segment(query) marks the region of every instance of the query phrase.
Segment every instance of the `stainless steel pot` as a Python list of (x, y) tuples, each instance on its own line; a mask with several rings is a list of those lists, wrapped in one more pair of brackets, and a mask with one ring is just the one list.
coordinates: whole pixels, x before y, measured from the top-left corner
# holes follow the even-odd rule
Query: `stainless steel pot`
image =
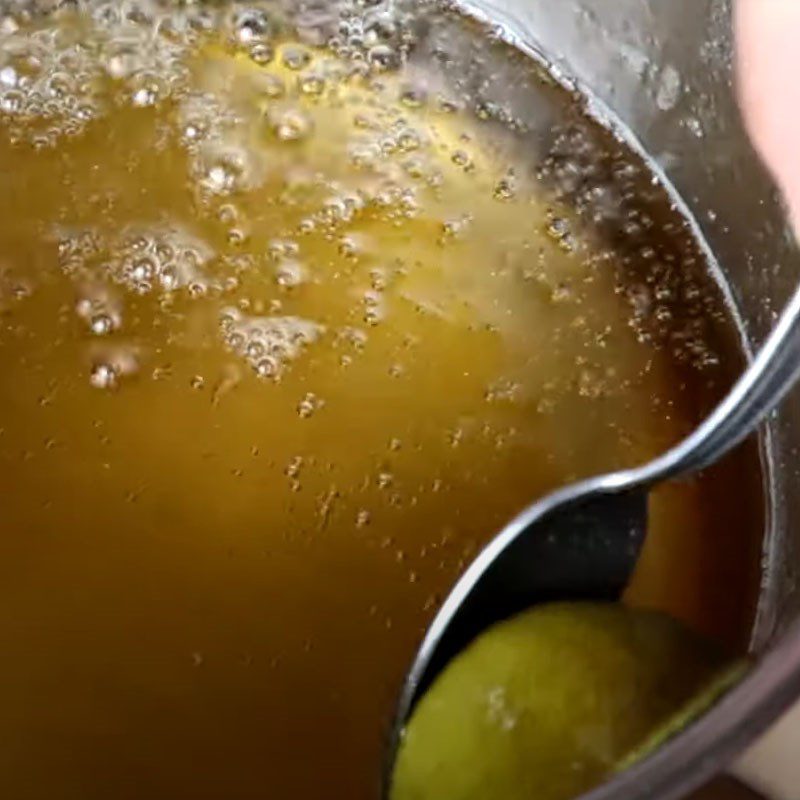
[[(754, 347), (762, 340), (800, 277), (800, 253), (776, 192), (748, 142), (736, 106), (732, 71), (731, 0), (463, 0), (463, 6), (502, 28), (502, 33), (547, 60), (566, 81), (574, 81), (597, 101), (597, 108), (617, 121), (659, 165), (696, 220), (717, 260), (741, 320), (744, 337)], [(800, 397), (794, 396), (763, 436), (764, 466), (770, 502), (765, 526), (764, 581), (750, 647), (756, 659), (754, 668), (715, 708), (645, 761), (586, 796), (584, 800), (678, 800), (723, 770), (763, 733), (800, 694)], [(793, 797), (800, 798), (800, 777)]]
[[(573, 80), (597, 101), (600, 112), (615, 118), (656, 161), (696, 219), (718, 261), (741, 320), (745, 340), (755, 347), (763, 338), (800, 277), (800, 255), (776, 191), (749, 144), (737, 111), (733, 81), (731, 0), (469, 0), (469, 10), (499, 26), (502, 34), (544, 57), (567, 80)], [(725, 768), (734, 757), (755, 740), (800, 693), (800, 399), (795, 394), (763, 436), (764, 464), (770, 499), (764, 550), (764, 580), (751, 648), (757, 663), (748, 676), (713, 710), (646, 761), (586, 797), (592, 800), (667, 800), (682, 797)], [(800, 797), (799, 778), (793, 797)]]

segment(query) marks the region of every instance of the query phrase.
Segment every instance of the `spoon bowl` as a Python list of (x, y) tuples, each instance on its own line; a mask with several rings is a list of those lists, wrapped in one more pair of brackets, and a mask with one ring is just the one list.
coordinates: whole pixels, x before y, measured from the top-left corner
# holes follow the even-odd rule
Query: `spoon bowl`
[(429, 628), (405, 683), (398, 710), (398, 718), (406, 721), (416, 703), (450, 660), (468, 645), (477, 634), (491, 625), (535, 604), (563, 600), (617, 600), (626, 588), (644, 542), (647, 528), (647, 490), (629, 483), (628, 474), (623, 472), (575, 484), (547, 496), (520, 514), (480, 554), (455, 585)]

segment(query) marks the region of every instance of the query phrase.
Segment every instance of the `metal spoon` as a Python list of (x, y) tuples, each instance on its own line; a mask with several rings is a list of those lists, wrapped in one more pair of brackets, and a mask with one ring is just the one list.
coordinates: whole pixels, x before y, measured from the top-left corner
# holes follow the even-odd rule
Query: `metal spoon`
[(540, 602), (566, 599), (617, 600), (630, 581), (647, 533), (648, 491), (660, 482), (694, 473), (712, 464), (744, 440), (777, 405), (800, 377), (800, 292), (799, 288), (756, 358), (715, 411), (688, 438), (652, 462), (638, 468), (604, 475), (569, 486), (541, 499), (517, 516), (477, 557), (449, 594), (429, 629), (409, 671), (400, 698), (388, 756), (385, 786), (387, 793), (401, 732), (418, 700), (449, 661), (484, 629), (516, 612)]

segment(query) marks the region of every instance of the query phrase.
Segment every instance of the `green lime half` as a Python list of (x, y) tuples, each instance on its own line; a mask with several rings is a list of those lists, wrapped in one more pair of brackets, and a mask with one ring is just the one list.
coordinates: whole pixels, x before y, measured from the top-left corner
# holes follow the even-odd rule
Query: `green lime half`
[(539, 606), (489, 630), (453, 661), (420, 702), (406, 730), (398, 756), (390, 800), (568, 800), (600, 782), (619, 765), (646, 754), (697, 712), (690, 701), (722, 685), (720, 675), (730, 675), (730, 664), (716, 648), (664, 614), (627, 608), (621, 605), (576, 603)]

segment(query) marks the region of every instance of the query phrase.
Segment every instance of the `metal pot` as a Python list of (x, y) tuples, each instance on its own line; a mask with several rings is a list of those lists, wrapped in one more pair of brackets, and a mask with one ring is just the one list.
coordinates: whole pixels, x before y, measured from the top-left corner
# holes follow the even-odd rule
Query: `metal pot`
[[(471, 0), (465, 5), (517, 44), (540, 55), (563, 76), (595, 99), (600, 110), (619, 122), (654, 159), (695, 218), (717, 260), (741, 320), (745, 340), (754, 348), (762, 341), (800, 276), (800, 254), (777, 193), (754, 153), (740, 121), (733, 84), (731, 0), (569, 0)], [(643, 763), (587, 796), (587, 800), (667, 800), (682, 797), (722, 770), (800, 695), (800, 457), (800, 403), (795, 395), (763, 435), (763, 460), (769, 497), (763, 560), (764, 578), (751, 644), (756, 664), (744, 680), (709, 713)]]

